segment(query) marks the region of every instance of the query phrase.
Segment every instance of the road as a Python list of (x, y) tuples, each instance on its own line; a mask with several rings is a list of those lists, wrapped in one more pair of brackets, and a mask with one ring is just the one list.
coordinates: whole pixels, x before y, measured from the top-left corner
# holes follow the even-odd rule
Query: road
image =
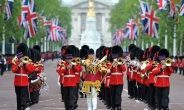
[[(65, 103), (61, 102), (60, 88), (57, 83), (58, 75), (56, 72), (56, 65), (57, 61), (56, 59), (53, 61), (49, 60), (44, 63), (45, 69), (45, 73), (47, 77), (47, 82), (49, 86), (49, 88), (46, 92), (42, 91), (40, 97), (40, 101), (39, 103), (27, 108), (26, 110), (64, 110), (64, 104)], [(16, 101), (15, 92), (13, 84), (14, 78), (14, 74), (10, 71), (6, 71), (3, 76), (0, 76), (0, 110), (16, 110)], [(177, 74), (173, 74), (170, 79), (171, 79), (170, 96), (170, 110), (184, 110), (184, 76), (179, 75)], [(131, 99), (128, 98), (126, 81), (125, 80), (124, 88), (122, 94), (122, 110), (148, 110), (148, 109), (147, 105), (142, 102)], [(78, 103), (79, 107), (78, 106), (77, 110), (87, 110), (86, 98), (80, 98)], [(98, 110), (108, 110), (102, 102), (101, 100), (98, 100)]]

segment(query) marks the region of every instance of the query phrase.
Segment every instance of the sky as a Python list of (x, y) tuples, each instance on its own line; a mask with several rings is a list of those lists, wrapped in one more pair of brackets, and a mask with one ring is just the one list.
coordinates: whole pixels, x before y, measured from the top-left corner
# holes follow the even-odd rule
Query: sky
[[(120, 0), (112, 0), (113, 3), (116, 3)], [(71, 0), (63, 0), (61, 1), (67, 2), (71, 2)]]

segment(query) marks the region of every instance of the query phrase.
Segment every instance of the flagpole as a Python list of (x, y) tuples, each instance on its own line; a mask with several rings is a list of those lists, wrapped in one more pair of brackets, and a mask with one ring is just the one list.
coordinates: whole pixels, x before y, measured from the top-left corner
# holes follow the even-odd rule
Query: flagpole
[(168, 40), (167, 36), (168, 38), (167, 34), (167, 30), (165, 30), (166, 34), (165, 32), (165, 49), (169, 48), (168, 47), (168, 41), (167, 38)]
[(144, 50), (144, 40), (142, 38), (142, 50)]
[(46, 35), (44, 38), (44, 52), (46, 52), (46, 45), (47, 47), (46, 42)]
[(27, 45), (29, 49), (30, 43), (30, 41), (28, 37), (27, 41)]
[(151, 42), (151, 46), (153, 46), (153, 42)]
[(176, 23), (174, 27), (174, 32), (173, 45), (173, 56), (176, 56)]
[(14, 54), (14, 43), (10, 44), (12, 45), (12, 54)]
[(148, 48), (148, 42), (146, 42), (146, 48)]
[(3, 26), (3, 33), (2, 40), (3, 38), (2, 43), (2, 54), (5, 54), (5, 26)]
[(158, 44), (156, 45), (160, 46), (160, 40), (158, 38)]
[(43, 38), (41, 38), (41, 44), (40, 42), (41, 48), (41, 52), (43, 52)]

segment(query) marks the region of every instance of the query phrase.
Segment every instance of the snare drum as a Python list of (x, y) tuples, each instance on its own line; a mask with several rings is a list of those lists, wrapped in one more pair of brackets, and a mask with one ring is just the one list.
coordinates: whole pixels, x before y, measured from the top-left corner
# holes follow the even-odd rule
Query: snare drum
[(34, 91), (40, 90), (40, 89), (42, 85), (42, 82), (39, 78), (39, 80), (33, 83), (31, 83), (31, 86)]

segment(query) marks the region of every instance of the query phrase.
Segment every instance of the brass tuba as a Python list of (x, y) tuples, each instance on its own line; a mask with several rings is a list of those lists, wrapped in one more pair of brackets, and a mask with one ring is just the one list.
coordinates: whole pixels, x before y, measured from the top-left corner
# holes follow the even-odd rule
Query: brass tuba
[(167, 58), (164, 60), (164, 64), (167, 66), (171, 66), (172, 64), (172, 59), (171, 58)]
[(21, 61), (24, 63), (28, 63), (30, 61), (28, 56), (24, 56)]

